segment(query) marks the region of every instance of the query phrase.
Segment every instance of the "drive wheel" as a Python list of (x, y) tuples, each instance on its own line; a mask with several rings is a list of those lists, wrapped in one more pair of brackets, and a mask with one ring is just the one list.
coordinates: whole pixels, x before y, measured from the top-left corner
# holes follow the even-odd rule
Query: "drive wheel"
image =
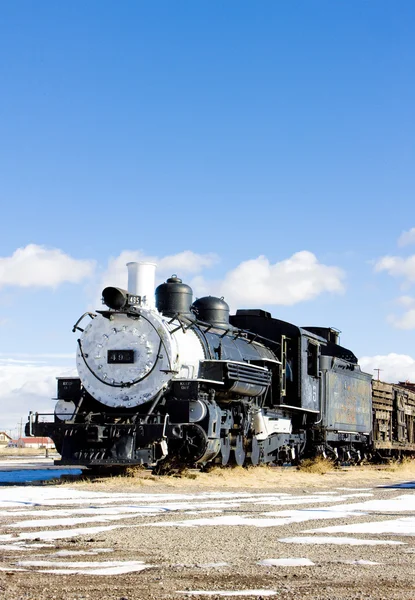
[(235, 461), (238, 466), (243, 466), (246, 458), (246, 453), (244, 441), (244, 437), (241, 435), (237, 435), (235, 441), (234, 455)]
[(224, 467), (225, 466), (229, 463), (231, 453), (231, 449), (230, 438), (226, 437), (221, 439), (221, 463)]
[(256, 466), (260, 464), (260, 447), (258, 442), (255, 436), (252, 437), (251, 446), (251, 453), (250, 457), (252, 465)]

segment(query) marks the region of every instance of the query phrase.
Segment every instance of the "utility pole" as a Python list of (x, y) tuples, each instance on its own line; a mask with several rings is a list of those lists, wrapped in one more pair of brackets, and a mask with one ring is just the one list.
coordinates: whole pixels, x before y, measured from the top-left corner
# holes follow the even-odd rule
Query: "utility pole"
[(377, 370), (377, 379), (379, 382), (380, 378), (379, 375), (381, 370), (382, 372), (383, 370), (384, 369), (377, 368), (373, 370), (376, 372)]

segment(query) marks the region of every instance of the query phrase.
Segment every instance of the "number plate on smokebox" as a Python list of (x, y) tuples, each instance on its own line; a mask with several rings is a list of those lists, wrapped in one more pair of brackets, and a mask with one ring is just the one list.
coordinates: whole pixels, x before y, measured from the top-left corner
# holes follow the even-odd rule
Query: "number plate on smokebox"
[(134, 350), (108, 350), (107, 359), (107, 363), (112, 364), (123, 364), (134, 363)]

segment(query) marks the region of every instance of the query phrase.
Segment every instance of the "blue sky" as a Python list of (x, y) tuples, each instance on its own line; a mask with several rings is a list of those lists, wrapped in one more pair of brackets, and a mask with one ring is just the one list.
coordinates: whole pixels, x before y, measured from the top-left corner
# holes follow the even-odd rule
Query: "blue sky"
[(125, 281), (124, 258), (154, 257), (160, 262), (159, 279), (176, 272), (193, 285), (196, 295), (224, 293), (232, 307), (265, 306), (276, 316), (300, 324), (330, 325), (342, 329), (342, 342), (354, 350), (368, 370), (381, 366), (387, 379), (415, 378), (414, 327), (415, 323), (415, 221), (414, 208), (415, 4), (411, 1), (260, 1), (138, 1), (38, 2), (3, 2), (0, 11), (0, 297), (0, 381), (4, 381), (2, 407), (15, 406), (10, 422), (30, 405), (34, 409), (53, 389), (53, 376), (72, 367), (75, 339), (70, 328), (81, 313), (96, 304), (102, 284)]

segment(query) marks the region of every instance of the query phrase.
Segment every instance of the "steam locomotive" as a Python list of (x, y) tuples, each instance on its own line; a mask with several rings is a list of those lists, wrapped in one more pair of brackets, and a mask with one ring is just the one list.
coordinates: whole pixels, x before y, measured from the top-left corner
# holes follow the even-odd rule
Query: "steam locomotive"
[[(95, 467), (116, 467), (130, 465), (160, 466), (170, 460), (182, 465), (292, 463), (309, 454), (328, 454), (341, 460), (359, 461), (372, 447), (372, 376), (361, 371), (356, 356), (339, 344), (338, 331), (332, 328), (300, 327), (272, 317), (269, 312), (257, 309), (238, 310), (232, 317), (225, 299), (209, 296), (194, 300), (191, 288), (174, 275), (155, 289), (155, 265), (150, 263), (128, 263), (128, 290), (108, 286), (102, 293), (104, 309), (84, 314), (73, 327), (78, 333), (76, 363), (79, 377), (57, 379), (57, 405), (52, 419), (30, 412), (26, 434), (52, 437), (61, 458), (56, 464)], [(80, 327), (85, 318), (89, 320), (85, 328)]]

